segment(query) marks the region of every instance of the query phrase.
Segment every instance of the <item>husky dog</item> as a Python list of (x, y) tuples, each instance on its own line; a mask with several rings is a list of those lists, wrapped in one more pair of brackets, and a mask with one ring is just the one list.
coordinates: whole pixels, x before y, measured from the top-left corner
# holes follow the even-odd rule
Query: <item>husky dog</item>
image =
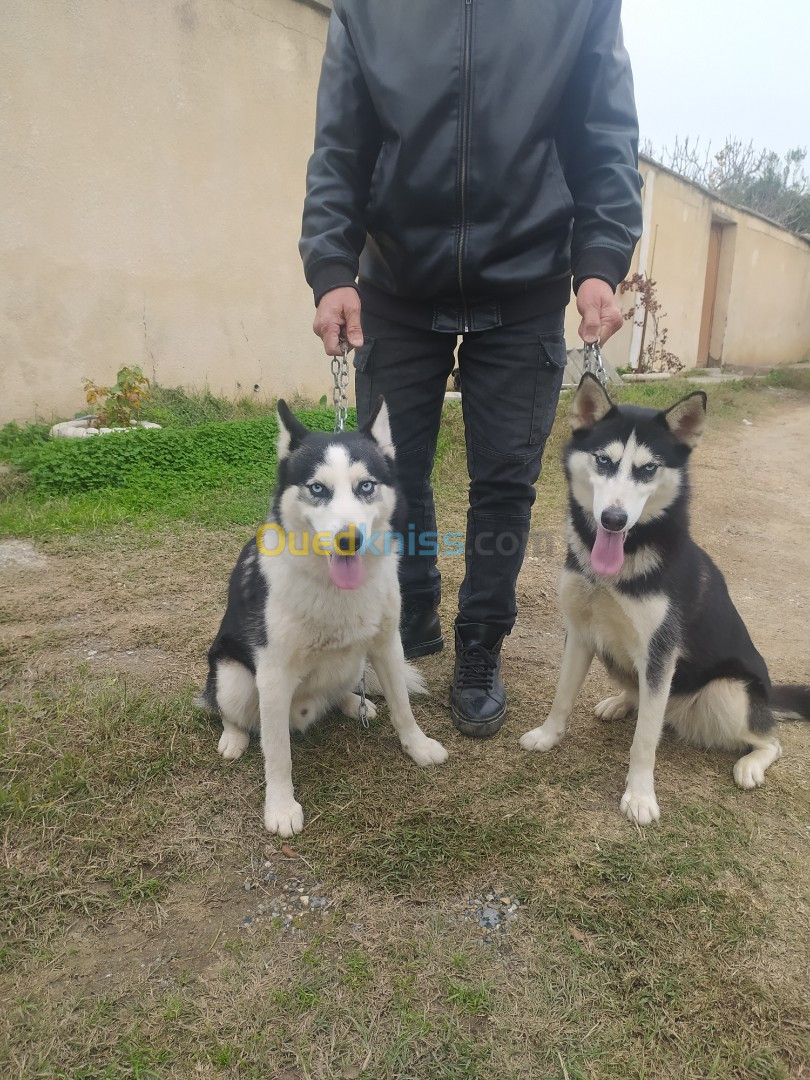
[(773, 712), (810, 719), (810, 687), (772, 686), (766, 666), (732, 602), (721, 572), (689, 535), (688, 457), (703, 433), (707, 398), (701, 390), (690, 394), (665, 411), (632, 406), (615, 406), (594, 375), (584, 374), (573, 400), (570, 418), (573, 435), (563, 454), (569, 490), (566, 561), (560, 581), (560, 600), (567, 632), (557, 690), (546, 722), (523, 735), (519, 743), (526, 750), (549, 750), (561, 740), (576, 698), (596, 653), (622, 689), (596, 706), (596, 715), (606, 720), (619, 719), (636, 710), (638, 715), (621, 811), (631, 820), (643, 825), (659, 818), (653, 775), (657, 743), (665, 722), (682, 738), (699, 745), (743, 753), (732, 770), (738, 787), (748, 789), (762, 785), (766, 769), (782, 755)]
[(293, 793), (289, 730), (303, 731), (333, 706), (352, 717), (359, 716), (360, 699), (356, 692), (368, 660), (377, 676), (403, 749), (419, 766), (443, 763), (448, 755), (440, 743), (427, 737), (415, 722), (407, 690), (425, 692), (420, 676), (405, 663), (399, 632), (400, 596), (397, 571), (398, 543), (391, 541), (400, 503), (387, 408), (381, 398), (363, 431), (332, 434), (311, 432), (293, 416), (285, 402), (279, 401), (278, 478), (270, 516), (255, 538), (243, 548), (230, 579), (226, 613), (208, 655), (209, 674), (203, 703), (221, 716), (223, 728), (217, 751), (229, 762), (242, 756), (252, 731), (259, 731), (265, 764), (266, 792), (264, 819), (268, 831), (287, 837), (303, 830), (303, 812)]

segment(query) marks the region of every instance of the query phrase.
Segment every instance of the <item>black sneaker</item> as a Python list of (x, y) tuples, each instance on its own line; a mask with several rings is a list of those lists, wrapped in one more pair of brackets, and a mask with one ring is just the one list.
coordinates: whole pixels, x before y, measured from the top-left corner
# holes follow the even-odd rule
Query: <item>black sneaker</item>
[(505, 689), (500, 676), (500, 650), (505, 633), (499, 629), (480, 624), (456, 625), (456, 658), (453, 682), (450, 693), (451, 712), (454, 726), (463, 734), (473, 737), (487, 737), (495, 734), (503, 724), (507, 708)]
[(405, 601), (400, 620), (400, 633), (406, 659), (418, 658), (439, 652), (443, 647), (443, 640), (438, 612), (430, 605), (414, 601), (410, 602)]

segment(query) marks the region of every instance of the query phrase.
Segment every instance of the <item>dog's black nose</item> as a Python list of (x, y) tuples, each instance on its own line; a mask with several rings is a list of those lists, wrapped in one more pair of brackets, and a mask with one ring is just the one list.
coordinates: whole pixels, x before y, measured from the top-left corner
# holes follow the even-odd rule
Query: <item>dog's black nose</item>
[(619, 532), (626, 526), (628, 518), (626, 512), (622, 509), (618, 507), (609, 507), (602, 512), (601, 517), (601, 524), (606, 530), (614, 532)]
[(337, 550), (342, 554), (351, 555), (356, 553), (357, 545), (356, 532), (354, 528), (349, 528), (336, 535), (335, 539)]

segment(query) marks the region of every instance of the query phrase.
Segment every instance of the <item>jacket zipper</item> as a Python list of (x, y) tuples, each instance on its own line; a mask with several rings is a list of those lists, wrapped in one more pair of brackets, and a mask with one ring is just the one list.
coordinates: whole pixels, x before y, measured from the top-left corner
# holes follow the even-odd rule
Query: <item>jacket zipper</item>
[(460, 221), (457, 270), (459, 287), (463, 308), (463, 321), (464, 333), (469, 332), (469, 316), (464, 289), (463, 261), (466, 238), (466, 189), (469, 142), (471, 63), (471, 16), (472, 0), (465, 0), (463, 55), (462, 80), (462, 104), (461, 157), (459, 178), (460, 188)]

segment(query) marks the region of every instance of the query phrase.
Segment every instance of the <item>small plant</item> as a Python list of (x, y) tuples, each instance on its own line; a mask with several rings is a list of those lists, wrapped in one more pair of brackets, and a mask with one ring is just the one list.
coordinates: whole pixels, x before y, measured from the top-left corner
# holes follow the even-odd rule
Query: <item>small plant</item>
[(87, 402), (94, 414), (95, 426), (102, 427), (112, 426), (129, 427), (131, 422), (138, 419), (144, 404), (148, 402), (150, 395), (150, 383), (139, 366), (129, 367), (125, 366), (118, 370), (116, 384), (111, 387), (104, 387), (87, 378), (83, 380)]
[(638, 300), (635, 306), (623, 315), (625, 321), (633, 320), (635, 325), (645, 328), (645, 338), (650, 326), (652, 331), (651, 337), (645, 345), (639, 358), (638, 372), (648, 372), (681, 371), (684, 366), (678, 357), (667, 349), (668, 330), (661, 322), (667, 317), (656, 294), (656, 283), (643, 274), (636, 273), (619, 284), (619, 293), (634, 292), (638, 294)]

